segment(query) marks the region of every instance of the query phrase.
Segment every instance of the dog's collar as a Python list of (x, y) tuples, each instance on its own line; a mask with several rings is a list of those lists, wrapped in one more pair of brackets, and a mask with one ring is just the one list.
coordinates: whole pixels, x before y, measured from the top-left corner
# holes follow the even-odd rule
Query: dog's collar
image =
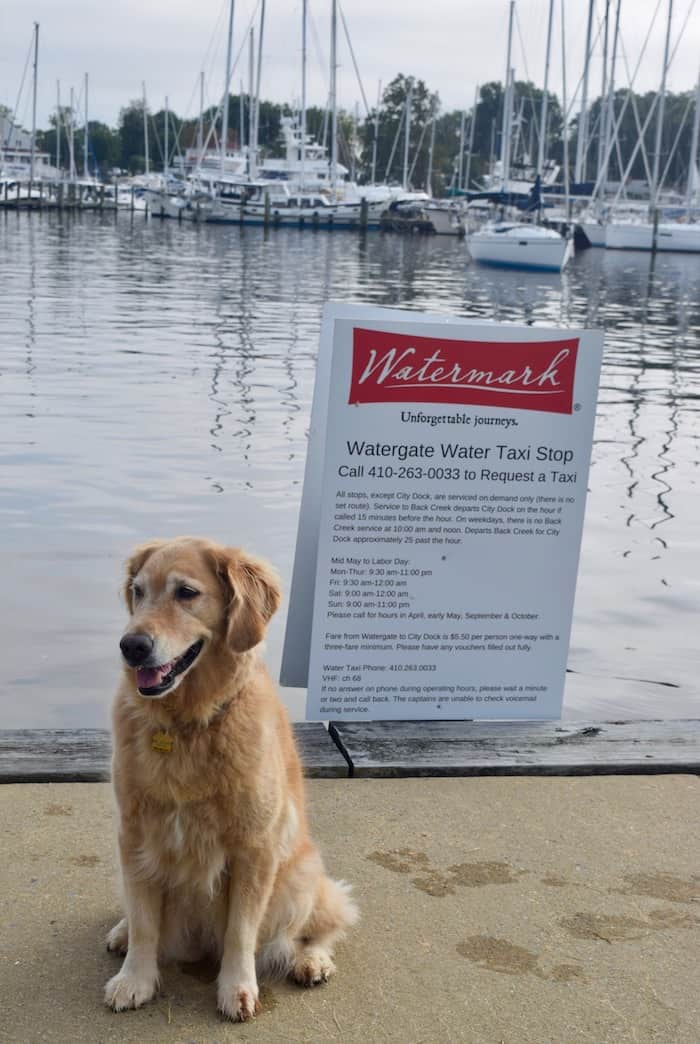
[(151, 749), (160, 753), (171, 753), (174, 748), (176, 737), (183, 738), (195, 732), (199, 732), (209, 728), (220, 720), (233, 700), (229, 700), (218, 708), (214, 715), (206, 722), (193, 721), (182, 723), (173, 723), (153, 733), (151, 739)]

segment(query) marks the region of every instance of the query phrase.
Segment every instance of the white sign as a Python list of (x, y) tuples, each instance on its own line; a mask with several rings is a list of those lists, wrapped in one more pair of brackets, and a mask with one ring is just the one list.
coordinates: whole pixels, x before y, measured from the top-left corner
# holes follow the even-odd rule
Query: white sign
[(283, 684), (308, 685), (307, 717), (336, 719), (551, 718), (560, 716), (603, 342), (601, 333), (467, 322), (384, 310), (328, 306), (324, 322), (282, 678)]

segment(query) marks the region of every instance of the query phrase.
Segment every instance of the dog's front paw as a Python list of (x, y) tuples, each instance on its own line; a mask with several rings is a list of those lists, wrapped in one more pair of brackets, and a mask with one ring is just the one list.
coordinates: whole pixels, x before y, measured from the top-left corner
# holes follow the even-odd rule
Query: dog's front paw
[(153, 998), (158, 988), (158, 978), (157, 973), (138, 973), (122, 968), (123, 969), (106, 983), (104, 997), (105, 1003), (115, 1011), (138, 1008)]
[(218, 988), (217, 1003), (219, 1012), (227, 1018), (235, 1022), (245, 1022), (255, 1017), (261, 1011), (257, 984), (239, 985), (227, 987), (220, 983)]

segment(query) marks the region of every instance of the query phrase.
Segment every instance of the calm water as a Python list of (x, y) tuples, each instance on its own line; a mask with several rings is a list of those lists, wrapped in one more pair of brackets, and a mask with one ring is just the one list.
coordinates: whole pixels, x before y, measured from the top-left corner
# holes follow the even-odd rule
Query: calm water
[[(589, 252), (578, 255), (566, 275), (491, 273), (466, 262), (465, 244), (447, 239), (276, 231), (153, 223), (129, 216), (0, 214), (0, 548), (3, 582), (1, 605), (0, 728), (104, 726), (119, 664), (117, 643), (125, 618), (119, 595), (121, 563), (134, 543), (153, 536), (195, 533), (248, 547), (272, 559), (288, 584), (291, 572), (322, 303), (341, 299), (521, 322), (605, 327), (606, 346), (565, 703), (566, 717), (669, 717), (699, 715), (697, 613), (700, 602), (698, 500), (700, 377), (700, 257)], [(272, 625), (267, 658), (277, 673), (284, 629), (283, 611)], [(303, 693), (284, 690), (293, 717), (303, 717)]]

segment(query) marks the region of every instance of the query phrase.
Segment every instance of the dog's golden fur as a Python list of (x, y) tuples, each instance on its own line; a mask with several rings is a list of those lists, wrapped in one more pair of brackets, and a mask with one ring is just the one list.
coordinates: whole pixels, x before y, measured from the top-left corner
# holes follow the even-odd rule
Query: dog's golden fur
[[(127, 565), (125, 593), (131, 616), (126, 636), (148, 634), (155, 644), (150, 663), (174, 662), (202, 641), (201, 652), (159, 699), (142, 694), (137, 670), (126, 663), (113, 708), (113, 779), (126, 917), (109, 932), (108, 949), (127, 953), (121, 971), (106, 984), (105, 1000), (115, 1010), (137, 1007), (149, 1000), (159, 987), (159, 959), (195, 960), (208, 954), (219, 960), (218, 1008), (232, 1020), (248, 1020), (258, 1009), (257, 974), (289, 975), (304, 986), (323, 981), (333, 972), (332, 946), (357, 916), (346, 885), (329, 879), (308, 830), (301, 767), (289, 721), (256, 650), (280, 598), (277, 578), (266, 564), (237, 551), (194, 538), (150, 542), (136, 550)], [(164, 732), (166, 750), (153, 749), (153, 737)]]

